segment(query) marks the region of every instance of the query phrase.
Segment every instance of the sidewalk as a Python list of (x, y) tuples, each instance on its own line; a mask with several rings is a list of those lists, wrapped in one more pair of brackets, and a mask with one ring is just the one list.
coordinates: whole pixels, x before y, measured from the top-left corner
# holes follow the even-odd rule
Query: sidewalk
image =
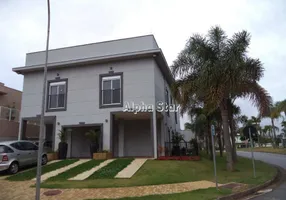
[[(208, 181), (194, 181), (196, 182), (191, 182), (172, 184), (145, 186), (130, 187), (112, 188), (76, 189), (62, 189), (63, 192), (59, 195), (53, 196), (46, 196), (42, 193), (51, 189), (41, 189), (41, 200), (57, 200), (59, 199), (64, 200), (68, 200), (72, 199), (77, 200), (89, 199), (98, 198), (117, 198), (128, 197), (143, 196), (155, 194), (165, 194), (178, 193), (190, 191), (199, 189), (203, 189), (211, 187), (215, 187), (215, 183)], [(35, 195), (35, 188), (29, 187), (35, 183), (35, 181), (23, 181), (15, 182), (3, 180), (0, 180), (0, 194), (1, 192), (0, 200), (29, 200), (34, 199)]]

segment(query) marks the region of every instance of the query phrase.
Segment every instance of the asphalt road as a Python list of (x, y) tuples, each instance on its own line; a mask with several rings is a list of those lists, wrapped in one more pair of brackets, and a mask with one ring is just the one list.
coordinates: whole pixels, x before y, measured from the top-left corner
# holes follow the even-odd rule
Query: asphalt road
[[(271, 164), (277, 165), (285, 169), (286, 169), (286, 155), (277, 154), (263, 153), (258, 152), (254, 152), (254, 156), (256, 160), (260, 160)], [(283, 183), (273, 189), (273, 191), (253, 198), (251, 199), (255, 200), (286, 200), (286, 180), (284, 180)], [(251, 158), (251, 153), (249, 152), (237, 152), (239, 156), (247, 157)]]

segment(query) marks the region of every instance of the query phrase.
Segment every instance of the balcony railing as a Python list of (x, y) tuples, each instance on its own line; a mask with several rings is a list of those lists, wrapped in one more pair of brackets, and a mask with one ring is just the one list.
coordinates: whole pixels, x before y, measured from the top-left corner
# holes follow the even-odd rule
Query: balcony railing
[(20, 116), (20, 110), (13, 108), (6, 107), (2, 106), (0, 106), (0, 119), (2, 120), (17, 121), (18, 123)]

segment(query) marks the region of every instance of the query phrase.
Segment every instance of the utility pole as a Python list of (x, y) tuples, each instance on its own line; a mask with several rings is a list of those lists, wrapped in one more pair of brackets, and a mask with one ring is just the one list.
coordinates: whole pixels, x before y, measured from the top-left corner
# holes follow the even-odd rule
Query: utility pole
[(37, 161), (37, 167), (36, 186), (36, 194), (35, 198), (36, 200), (40, 200), (40, 191), (41, 177), (42, 159), (43, 145), (44, 125), (44, 117), (46, 98), (45, 100), (46, 92), (47, 73), (48, 55), (49, 44), (50, 26), (50, 0), (47, 0), (48, 17), (47, 32), (45, 59), (44, 72), (43, 82), (42, 101), (41, 111), (40, 124), (39, 146), (38, 150)]

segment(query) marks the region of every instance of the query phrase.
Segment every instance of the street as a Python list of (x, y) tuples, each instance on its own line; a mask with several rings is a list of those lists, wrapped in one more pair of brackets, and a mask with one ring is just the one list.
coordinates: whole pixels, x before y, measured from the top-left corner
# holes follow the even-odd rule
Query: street
[[(286, 169), (286, 155), (277, 154), (263, 153), (258, 152), (254, 152), (254, 156), (256, 160), (260, 160), (271, 164), (277, 165), (285, 169)], [(273, 191), (257, 197), (253, 198), (253, 200), (285, 200), (286, 198), (286, 182), (284, 179), (284, 182), (273, 190)], [(251, 158), (251, 152), (238, 152), (236, 153), (240, 156)]]

